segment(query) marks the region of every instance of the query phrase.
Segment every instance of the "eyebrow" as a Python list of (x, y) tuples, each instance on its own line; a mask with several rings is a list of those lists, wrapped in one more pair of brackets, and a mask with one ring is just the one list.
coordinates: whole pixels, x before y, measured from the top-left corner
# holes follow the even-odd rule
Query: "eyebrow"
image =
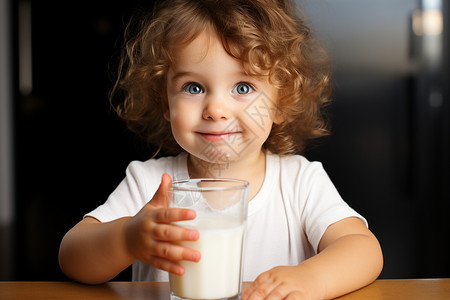
[(170, 79), (171, 81), (175, 81), (179, 79), (180, 78), (191, 75), (191, 74), (195, 74), (192, 72), (178, 72), (174, 74)]
[[(176, 81), (180, 78), (187, 76), (190, 76), (197, 73), (193, 72), (185, 71), (179, 71), (181, 72), (177, 72), (169, 79), (173, 82)], [(257, 79), (257, 77), (249, 75), (242, 71), (238, 72), (235, 72), (237, 73), (233, 76), (241, 76), (246, 78), (250, 78)]]

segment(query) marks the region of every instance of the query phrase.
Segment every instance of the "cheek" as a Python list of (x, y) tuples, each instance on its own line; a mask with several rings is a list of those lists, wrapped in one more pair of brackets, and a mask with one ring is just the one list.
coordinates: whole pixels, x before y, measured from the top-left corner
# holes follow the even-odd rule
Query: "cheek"
[(195, 123), (195, 114), (192, 109), (187, 105), (183, 105), (177, 104), (179, 105), (174, 105), (170, 107), (170, 121), (173, 134), (176, 140), (180, 142), (185, 136), (186, 132), (190, 131)]
[(184, 111), (182, 106), (180, 105), (179, 101), (171, 101), (173, 102), (169, 102), (168, 109), (168, 119), (172, 124), (172, 126), (177, 123), (182, 122), (182, 120), (179, 120), (183, 118), (183, 113)]
[(261, 97), (256, 100), (250, 105), (246, 107), (244, 113), (241, 115), (246, 127), (247, 127), (257, 135), (260, 136), (265, 136), (269, 134), (271, 130), (272, 126), (274, 122), (274, 109), (270, 102), (268, 103), (269, 100)]
[(182, 127), (183, 121), (182, 116), (179, 115), (177, 110), (172, 110), (171, 108), (170, 113), (170, 122), (172, 130), (174, 137), (176, 137), (178, 136), (180, 131), (182, 130), (183, 126)]
[(170, 123), (172, 134), (176, 142), (184, 149), (186, 136), (185, 131), (185, 126), (183, 126), (183, 122), (177, 118), (171, 118), (171, 122)]
[(190, 110), (188, 106), (184, 105), (177, 104), (170, 107), (170, 122), (175, 125), (178, 126), (189, 121)]

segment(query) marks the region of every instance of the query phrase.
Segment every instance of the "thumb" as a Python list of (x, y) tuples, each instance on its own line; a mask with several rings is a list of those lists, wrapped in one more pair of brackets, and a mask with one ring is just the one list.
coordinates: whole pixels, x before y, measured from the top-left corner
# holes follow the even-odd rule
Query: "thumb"
[(169, 190), (172, 183), (172, 180), (170, 176), (166, 173), (165, 172), (162, 176), (160, 185), (159, 185), (158, 189), (149, 203), (150, 204), (155, 207), (160, 208), (165, 208), (169, 207)]

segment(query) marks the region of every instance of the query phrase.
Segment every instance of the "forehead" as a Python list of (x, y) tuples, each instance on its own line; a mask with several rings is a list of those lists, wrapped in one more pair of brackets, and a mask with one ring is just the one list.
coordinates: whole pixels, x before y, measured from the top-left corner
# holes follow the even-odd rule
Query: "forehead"
[(174, 49), (172, 63), (169, 69), (179, 72), (196, 69), (201, 70), (202, 68), (204, 72), (209, 73), (214, 70), (216, 72), (222, 73), (226, 71), (245, 73), (242, 62), (238, 59), (232, 56), (226, 51), (220, 38), (216, 34), (206, 31), (201, 33), (193, 40), (181, 47)]
[(174, 47), (172, 53), (173, 59), (175, 64), (177, 64), (188, 61), (199, 63), (205, 58), (210, 51), (217, 51), (217, 47), (222, 47), (219, 43), (218, 37), (214, 34), (204, 31), (199, 34), (191, 40), (180, 44)]
[(215, 30), (208, 28), (193, 36), (189, 39), (187, 39), (172, 47), (171, 56), (171, 62), (169, 68), (173, 70), (196, 65), (203, 63), (213, 65), (218, 65), (225, 63), (228, 68), (232, 65), (240, 70), (238, 71), (249, 76), (256, 77), (260, 79), (266, 78), (269, 72), (258, 67), (242, 59), (241, 54), (242, 49), (230, 42), (224, 41), (224, 39), (217, 34)]

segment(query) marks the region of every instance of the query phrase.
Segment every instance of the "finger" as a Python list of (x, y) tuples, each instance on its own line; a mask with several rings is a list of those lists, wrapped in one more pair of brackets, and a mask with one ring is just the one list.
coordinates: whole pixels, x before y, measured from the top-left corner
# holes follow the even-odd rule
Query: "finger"
[(155, 194), (152, 199), (149, 203), (155, 207), (161, 208), (165, 208), (169, 207), (169, 191), (172, 181), (170, 175), (164, 173), (161, 178), (161, 182)]
[(152, 251), (151, 255), (159, 257), (173, 261), (179, 261), (184, 260), (198, 262), (201, 256), (200, 252), (195, 250), (171, 243), (163, 242), (156, 242), (154, 246)]
[(160, 269), (171, 273), (177, 275), (183, 275), (185, 271), (183, 267), (179, 264), (173, 261), (167, 260), (167, 259), (155, 256), (151, 256), (146, 263), (147, 263), (158, 269)]
[(287, 288), (280, 285), (279, 285), (274, 288), (266, 295), (265, 300), (273, 300), (286, 299), (290, 294), (292, 300), (293, 299), (300, 299), (295, 297), (296, 295), (295, 293), (291, 293), (292, 290), (287, 289)]
[[(264, 296), (272, 290), (275, 285), (269, 274), (271, 273), (269, 272), (262, 272), (254, 281), (242, 294), (241, 299), (245, 300), (250, 299), (257, 299), (264, 298)], [(270, 286), (274, 286), (271, 289)]]
[(303, 293), (299, 292), (296, 291), (296, 292), (289, 293), (289, 294), (285, 296), (285, 299), (288, 300), (305, 299), (310, 299), (310, 297), (309, 297)]
[(258, 285), (256, 280), (242, 292), (241, 296), (241, 300), (247, 300), (250, 296), (257, 288)]
[(194, 241), (198, 240), (199, 236), (199, 231), (172, 225), (160, 224), (152, 228), (151, 235), (154, 240), (163, 241)]
[(248, 298), (249, 300), (266, 299), (267, 296), (270, 295), (275, 288), (277, 286), (273, 283), (265, 282), (261, 284), (260, 284), (250, 292), (252, 293), (248, 295)]
[(167, 209), (158, 209), (153, 211), (153, 215), (155, 223), (164, 223), (166, 224), (178, 221), (189, 220), (195, 219), (196, 215), (195, 211), (191, 209), (177, 208), (171, 208)]

